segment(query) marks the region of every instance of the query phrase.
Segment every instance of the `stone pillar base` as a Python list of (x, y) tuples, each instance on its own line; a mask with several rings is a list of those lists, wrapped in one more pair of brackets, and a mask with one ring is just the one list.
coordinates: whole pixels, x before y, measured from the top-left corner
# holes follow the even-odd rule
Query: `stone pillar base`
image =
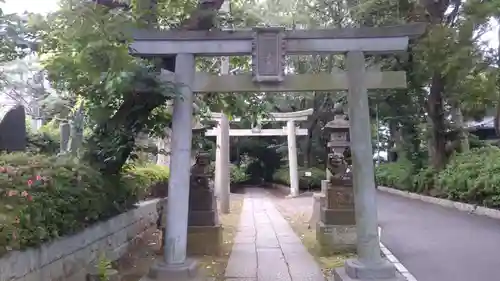
[(189, 212), (188, 219), (188, 225), (191, 226), (213, 226), (218, 224), (218, 215), (216, 210), (210, 210), (196, 211), (192, 210)]
[(216, 226), (188, 226), (188, 232), (187, 251), (188, 255), (219, 255), (221, 251), (222, 243), (223, 245), (222, 232), (222, 225)]
[(317, 224), (320, 220), (321, 209), (324, 207), (325, 202), (326, 198), (325, 194), (321, 193), (314, 193), (313, 196), (313, 210), (309, 223), (309, 227), (312, 228), (316, 228)]
[(326, 225), (321, 221), (317, 223), (316, 230), (316, 238), (323, 254), (329, 254), (347, 252), (356, 252), (356, 225)]
[(330, 209), (323, 207), (320, 211), (320, 220), (324, 223), (328, 225), (355, 225), (355, 211), (352, 209)]
[(140, 279), (140, 281), (167, 281), (165, 280), (174, 281), (205, 281), (206, 279), (200, 272), (198, 264), (195, 260), (187, 259), (183, 264), (171, 265), (159, 260), (155, 262), (146, 276)]
[(348, 276), (344, 267), (340, 267), (342, 268), (338, 268), (333, 271), (333, 276), (329, 278), (328, 277), (328, 281), (380, 281), (406, 281), (407, 279), (398, 272), (397, 271), (395, 275), (393, 278), (385, 279), (354, 279)]

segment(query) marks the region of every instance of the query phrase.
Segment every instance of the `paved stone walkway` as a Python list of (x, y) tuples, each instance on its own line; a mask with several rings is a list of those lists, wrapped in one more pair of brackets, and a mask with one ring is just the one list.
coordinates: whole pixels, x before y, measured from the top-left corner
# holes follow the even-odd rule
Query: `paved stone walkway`
[(257, 189), (247, 189), (242, 210), (239, 228), (225, 274), (226, 280), (233, 281), (325, 281), (320, 268), (288, 224), (266, 195), (265, 191)]

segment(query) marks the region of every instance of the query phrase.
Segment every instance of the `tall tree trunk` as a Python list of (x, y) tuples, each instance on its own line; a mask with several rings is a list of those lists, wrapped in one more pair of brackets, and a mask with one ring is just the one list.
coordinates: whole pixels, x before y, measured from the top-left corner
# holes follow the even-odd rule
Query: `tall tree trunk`
[(110, 175), (117, 175), (127, 160), (135, 145), (137, 135), (144, 129), (149, 116), (154, 109), (165, 104), (167, 100), (166, 95), (154, 94), (148, 92), (142, 93), (138, 92), (125, 100), (116, 113), (108, 120), (98, 125), (94, 131), (88, 143), (88, 151), (85, 157), (92, 165), (100, 170), (103, 174)]
[[(497, 37), (499, 44), (497, 48), (497, 70), (496, 81), (497, 99), (498, 97), (496, 108), (496, 113), (495, 117), (494, 122), (495, 131), (497, 136), (500, 136), (500, 69), (500, 27), (499, 25), (497, 32)], [(500, 24), (500, 16), (496, 17), (498, 23)]]
[(172, 130), (170, 128), (166, 128), (165, 131), (165, 136), (163, 137), (159, 137), (157, 140), (157, 146), (158, 150), (157, 157), (157, 161), (156, 161), (158, 165), (162, 165), (168, 167), (170, 167), (171, 138), (171, 134)]
[(456, 127), (459, 133), (460, 144), (461, 152), (465, 152), (469, 151), (470, 147), (469, 142), (469, 138), (467, 132), (465, 128), (464, 119), (462, 112), (459, 106), (455, 105), (452, 109), (451, 113), (452, 119), (456, 125)]
[(429, 149), (429, 153), (431, 166), (438, 171), (444, 168), (446, 161), (446, 154), (445, 147), (446, 143), (445, 134), (444, 111), (443, 102), (444, 80), (440, 73), (434, 73), (432, 78), (430, 91), (428, 99), (427, 110), (430, 130)]
[(387, 153), (388, 162), (395, 162), (397, 159), (395, 148), (398, 128), (397, 123), (394, 119), (391, 119), (388, 124), (389, 130), (389, 136)]

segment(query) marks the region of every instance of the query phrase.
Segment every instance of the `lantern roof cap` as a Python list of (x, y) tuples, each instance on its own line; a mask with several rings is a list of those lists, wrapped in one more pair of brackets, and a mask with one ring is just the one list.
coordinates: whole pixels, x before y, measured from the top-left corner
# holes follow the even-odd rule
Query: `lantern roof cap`
[(336, 114), (333, 121), (328, 122), (325, 126), (325, 128), (330, 129), (349, 129), (350, 125), (348, 120), (346, 120), (346, 115), (340, 114)]

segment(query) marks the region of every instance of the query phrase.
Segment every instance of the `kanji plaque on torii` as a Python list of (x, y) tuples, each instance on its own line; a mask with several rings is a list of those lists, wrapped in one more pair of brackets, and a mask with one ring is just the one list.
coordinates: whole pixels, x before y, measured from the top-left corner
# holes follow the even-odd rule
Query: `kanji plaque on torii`
[(284, 79), (284, 68), (286, 43), (284, 39), (284, 33), (285, 29), (282, 27), (257, 27), (253, 29), (254, 35), (252, 46), (252, 67), (253, 81), (260, 83), (281, 83)]

